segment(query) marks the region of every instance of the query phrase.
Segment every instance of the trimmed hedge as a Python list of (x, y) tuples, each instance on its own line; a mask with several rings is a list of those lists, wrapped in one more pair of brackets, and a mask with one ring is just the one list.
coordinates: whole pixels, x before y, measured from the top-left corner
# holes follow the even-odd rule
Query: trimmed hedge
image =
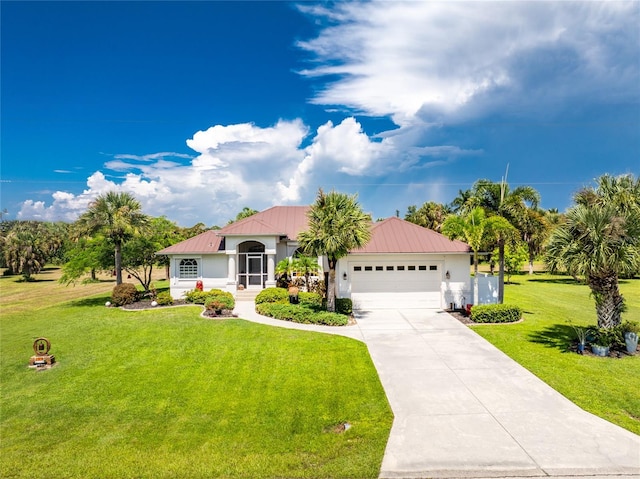
[(233, 309), (235, 306), (235, 301), (232, 294), (228, 292), (218, 289), (214, 288), (206, 292), (195, 289), (185, 293), (185, 300), (190, 303), (199, 304), (205, 305), (207, 301), (212, 298), (221, 297), (220, 301), (225, 302), (232, 300), (232, 305), (230, 309)]
[(111, 299), (112, 303), (116, 306), (121, 306), (134, 303), (139, 299), (139, 293), (135, 285), (131, 283), (121, 283), (113, 288)]
[(262, 290), (256, 297), (255, 300), (256, 305), (264, 303), (272, 303), (279, 302), (281, 303), (288, 302), (289, 295), (288, 294), (288, 290), (283, 288), (270, 287)]
[(522, 316), (522, 309), (516, 306), (505, 304), (486, 304), (484, 305), (474, 305), (471, 309), (471, 320), (477, 323), (507, 323), (519, 321)]
[(314, 310), (321, 311), (323, 308), (323, 301), (321, 295), (317, 293), (309, 292), (300, 292), (298, 296), (299, 302), (303, 306), (308, 307)]
[(332, 313), (324, 311), (316, 311), (304, 306), (278, 302), (263, 302), (256, 305), (256, 311), (262, 315), (293, 322), (307, 324), (317, 324), (337, 326), (342, 326), (348, 324), (348, 317), (337, 313)]
[(211, 294), (207, 299), (204, 304), (206, 309), (211, 310), (219, 311), (220, 310), (228, 310), (232, 311), (235, 306), (235, 301), (231, 293), (225, 292)]

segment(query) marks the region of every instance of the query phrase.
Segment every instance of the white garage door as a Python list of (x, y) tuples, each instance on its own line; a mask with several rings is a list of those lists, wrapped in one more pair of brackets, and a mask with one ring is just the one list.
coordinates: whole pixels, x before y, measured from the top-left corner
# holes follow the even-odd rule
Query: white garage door
[(349, 265), (351, 277), (351, 296), (355, 309), (421, 308), (441, 308), (441, 283), (442, 279), (441, 264), (427, 261), (417, 262), (398, 261), (394, 263), (372, 262), (353, 263)]

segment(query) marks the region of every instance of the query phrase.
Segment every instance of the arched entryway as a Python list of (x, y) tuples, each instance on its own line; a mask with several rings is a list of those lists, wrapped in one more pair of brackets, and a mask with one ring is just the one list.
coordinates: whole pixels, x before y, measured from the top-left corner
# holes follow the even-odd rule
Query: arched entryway
[(265, 253), (265, 245), (256, 241), (247, 241), (238, 245), (238, 284), (243, 286), (247, 289), (260, 289), (264, 288), (267, 277), (267, 259)]

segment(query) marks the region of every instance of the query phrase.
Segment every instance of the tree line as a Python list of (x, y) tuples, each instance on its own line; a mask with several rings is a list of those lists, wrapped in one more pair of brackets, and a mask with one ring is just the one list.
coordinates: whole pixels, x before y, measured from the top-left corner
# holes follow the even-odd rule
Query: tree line
[[(550, 271), (562, 271), (586, 282), (591, 287), (601, 325), (619, 323), (624, 302), (618, 290), (618, 277), (640, 274), (640, 180), (629, 174), (616, 177), (604, 174), (596, 182), (596, 186), (582, 189), (574, 196), (574, 205), (565, 213), (540, 209), (540, 194), (529, 185), (511, 189), (506, 181), (496, 182), (480, 178), (470, 189), (463, 190), (448, 204), (425, 202), (422, 206), (410, 205), (405, 215), (407, 221), (465, 241), (473, 251), (474, 271), (477, 277), (479, 253), (488, 253), (492, 260), (497, 257), (499, 281), (499, 303), (504, 299), (504, 274), (522, 268), (522, 262), (528, 260), (530, 274), (536, 259), (543, 259)], [(0, 221), (0, 265), (10, 273), (22, 274), (27, 281), (47, 263), (63, 264), (62, 282), (72, 283), (88, 276), (94, 280), (97, 271), (113, 271), (120, 285), (123, 269), (149, 291), (153, 267), (169, 268), (168, 257), (157, 256), (155, 252), (211, 229), (200, 223), (185, 229), (164, 217), (155, 218), (143, 214), (140, 203), (130, 193), (110, 192), (92, 202), (85, 213), (73, 224), (30, 221)], [(327, 256), (331, 267), (352, 243), (358, 245), (366, 241), (366, 224), (371, 218), (362, 212), (355, 196), (326, 194), (321, 189), (310, 214), (310, 231), (301, 236), (301, 245), (310, 254)], [(230, 223), (250, 216), (258, 212), (246, 206)], [(332, 245), (333, 240), (348, 233), (358, 235), (343, 244)], [(332, 303), (332, 279), (330, 271), (327, 295)], [(343, 228), (349, 221), (355, 215), (359, 224)], [(339, 225), (330, 232), (325, 225)]]

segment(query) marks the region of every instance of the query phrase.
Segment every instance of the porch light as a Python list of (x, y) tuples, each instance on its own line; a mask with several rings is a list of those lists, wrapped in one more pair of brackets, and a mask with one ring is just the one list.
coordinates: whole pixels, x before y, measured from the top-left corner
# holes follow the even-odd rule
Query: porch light
[(347, 280), (347, 273), (345, 272), (343, 272), (343, 280)]
[(445, 277), (448, 281), (450, 278), (450, 272), (448, 271), (446, 271)]

